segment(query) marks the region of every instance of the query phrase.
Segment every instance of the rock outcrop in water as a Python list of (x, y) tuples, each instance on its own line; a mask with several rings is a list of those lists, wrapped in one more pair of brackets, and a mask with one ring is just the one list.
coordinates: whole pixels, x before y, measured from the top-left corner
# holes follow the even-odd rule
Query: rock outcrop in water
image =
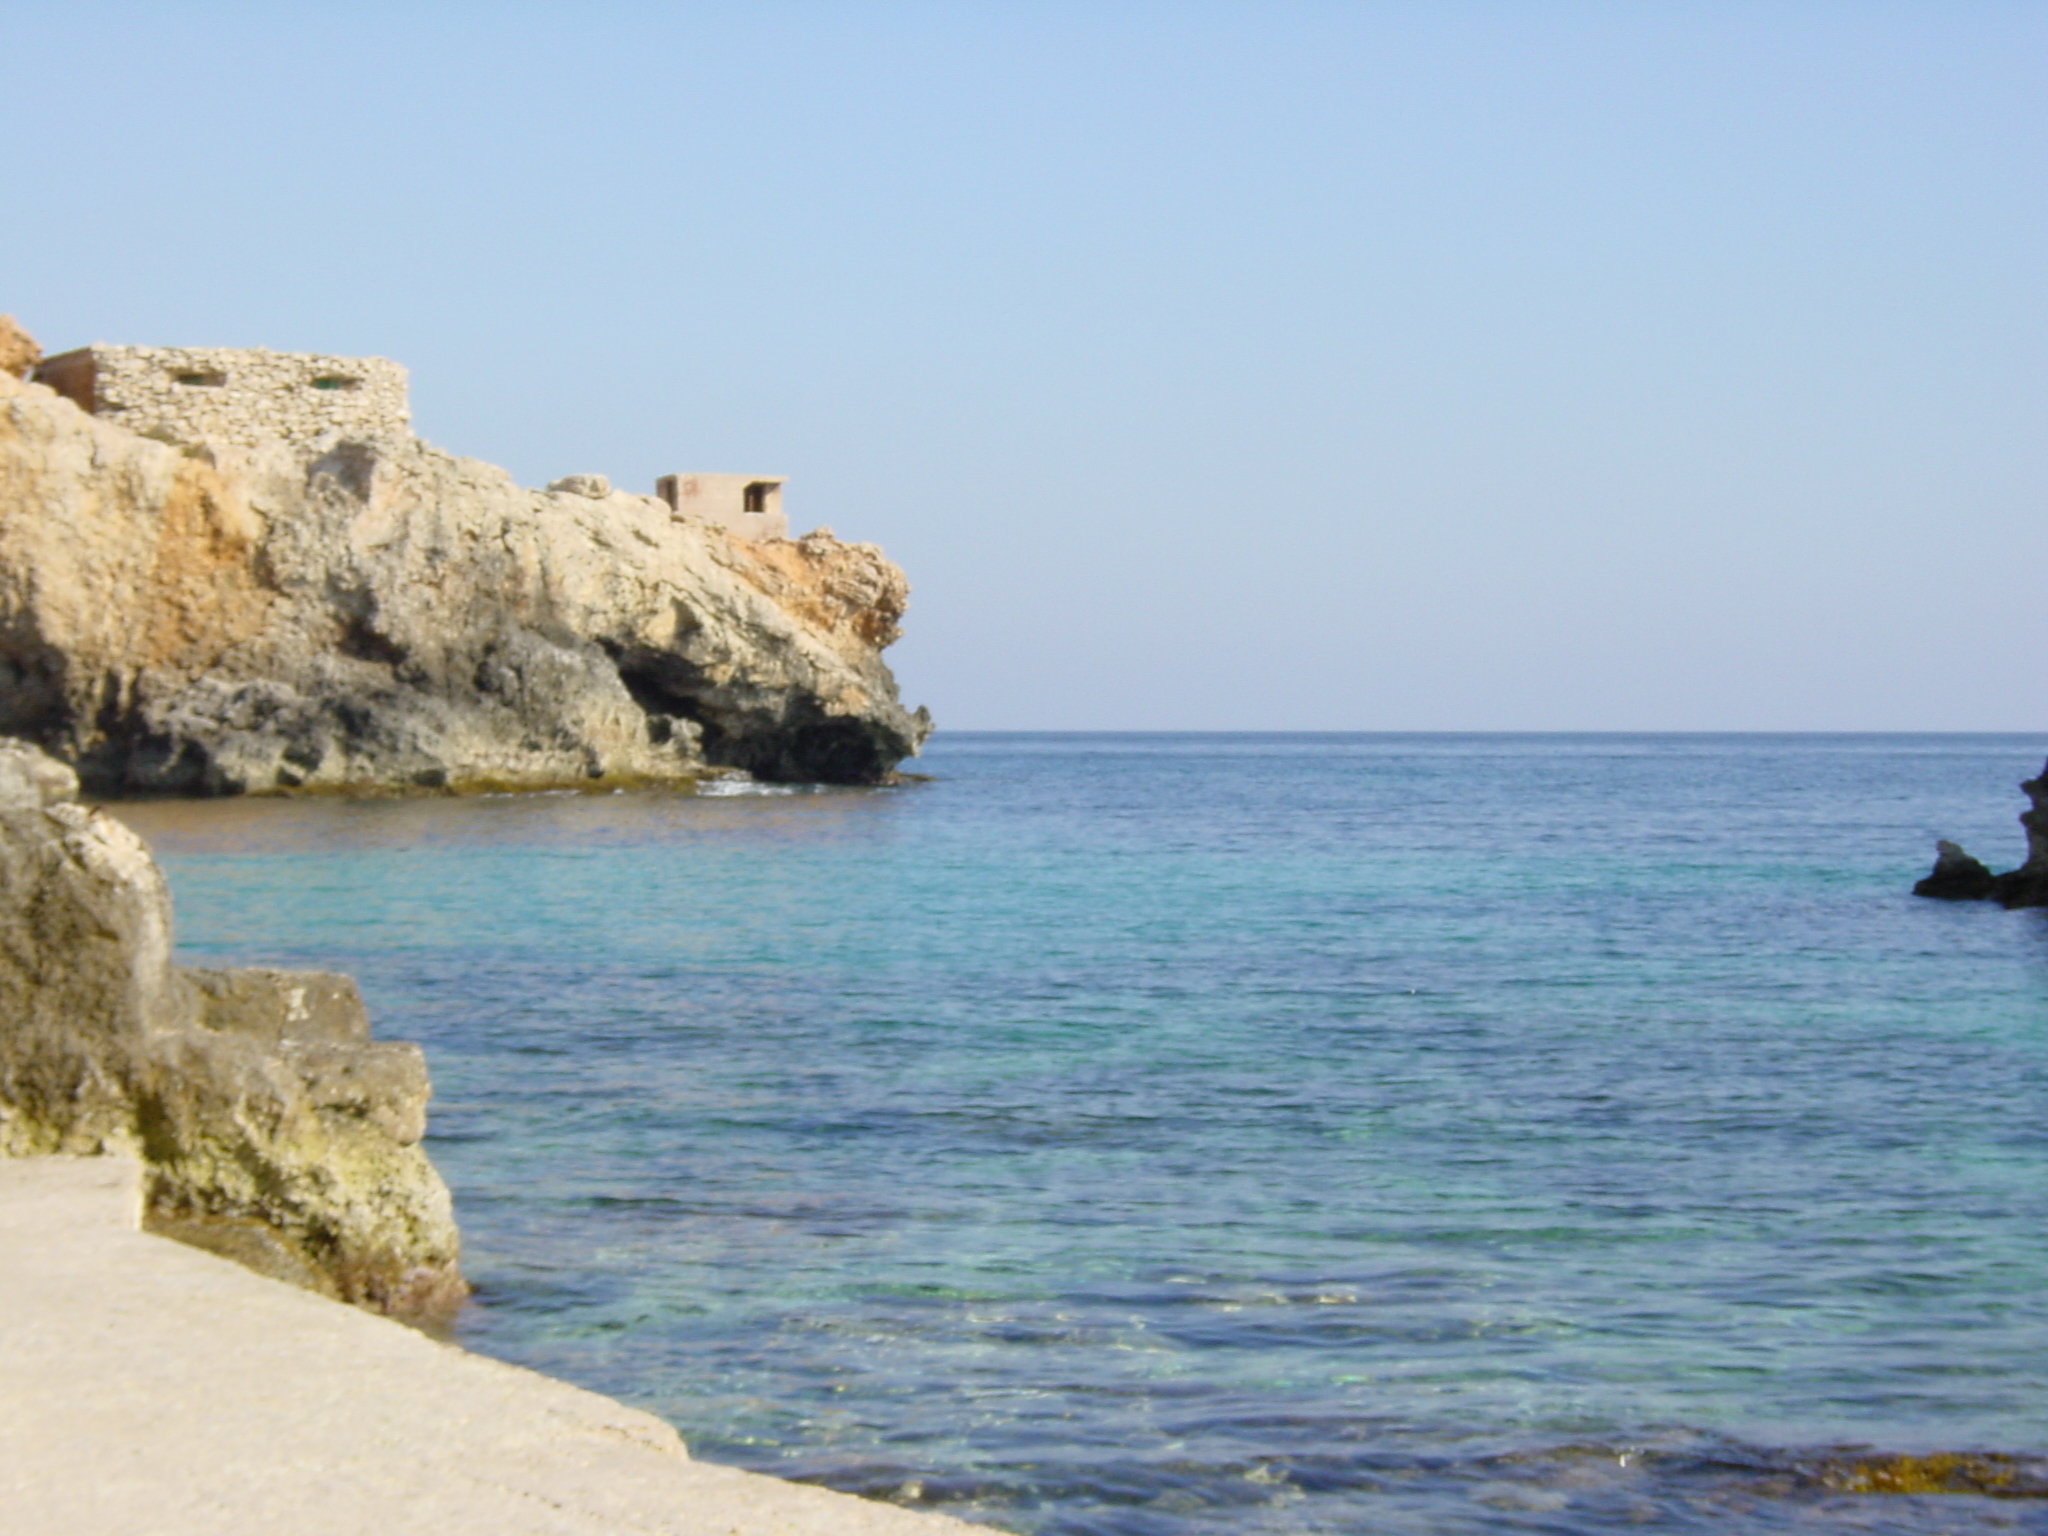
[[(289, 442), (171, 444), (149, 439), (0, 369), (0, 732), (32, 740), (73, 765), (97, 795), (580, 787), (683, 782), (720, 767), (778, 781), (881, 782), (922, 744), (931, 722), (902, 708), (881, 650), (897, 637), (908, 585), (874, 545), (840, 543), (825, 529), (798, 540), (748, 541), (650, 498), (587, 483), (548, 492), (523, 489), (498, 467), (442, 453), (401, 430)], [(25, 336), (7, 358), (34, 358)]]
[(347, 976), (267, 970), (191, 970), (173, 965), (170, 900), (161, 874), (139, 837), (114, 817), (76, 804), (73, 771), (24, 744), (0, 741), (0, 1156), (133, 1152), (149, 1167), (149, 1225), (331, 1295), (388, 1312), (438, 1312), (464, 1295), (449, 1194), (421, 1148), (429, 1089), (422, 1053), (412, 1044), (373, 1041), (356, 986)]
[(1937, 861), (1931, 873), (1915, 885), (1913, 894), (1951, 900), (1995, 900), (2009, 908), (2048, 906), (2048, 766), (2040, 776), (2020, 784), (2032, 804), (2018, 819), (2027, 832), (2027, 858), (2019, 868), (1996, 875), (1952, 841), (1942, 840), (1937, 843)]
[(1975, 900), (1991, 898), (1995, 887), (1995, 878), (1989, 868), (1951, 840), (1937, 840), (1937, 858), (1933, 870), (1913, 887), (1913, 894), (1949, 900)]

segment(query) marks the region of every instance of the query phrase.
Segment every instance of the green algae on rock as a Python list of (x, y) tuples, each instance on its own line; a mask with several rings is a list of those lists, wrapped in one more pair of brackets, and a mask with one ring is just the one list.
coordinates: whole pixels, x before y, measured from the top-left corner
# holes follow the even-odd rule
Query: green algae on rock
[(172, 964), (171, 907), (163, 876), (137, 834), (108, 814), (75, 804), (76, 776), (27, 744), (0, 740), (0, 1155), (136, 1153), (148, 1167), (146, 1224), (379, 1312), (435, 1314), (466, 1295), (449, 1193), (420, 1146), (430, 1085), (417, 1046), (373, 1040), (356, 985), (346, 976), (271, 970), (194, 971)]
[(2048, 1498), (2048, 1483), (2042, 1482), (2038, 1467), (2001, 1453), (1868, 1454), (1829, 1458), (1813, 1470), (1819, 1481), (1833, 1490), (1850, 1493), (1907, 1495), (1966, 1494), (2008, 1498)]

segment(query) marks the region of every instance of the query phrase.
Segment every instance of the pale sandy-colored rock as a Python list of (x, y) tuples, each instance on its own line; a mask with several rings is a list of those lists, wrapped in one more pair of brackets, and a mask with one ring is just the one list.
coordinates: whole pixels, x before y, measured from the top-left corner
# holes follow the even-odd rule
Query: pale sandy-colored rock
[(755, 544), (644, 496), (527, 491), (494, 466), (445, 454), (405, 434), (254, 446), (172, 447), (92, 416), (43, 386), (0, 376), (0, 732), (29, 738), (74, 765), (95, 794), (545, 787), (680, 782), (721, 766), (779, 780), (880, 782), (924, 740), (929, 719), (903, 710), (880, 649), (897, 635), (908, 587), (878, 549), (819, 536)]
[(691, 1460), (673, 1430), (655, 1418), (585, 1391), (438, 1343), (410, 1329), (260, 1278), (214, 1257), (135, 1231), (141, 1169), (125, 1158), (0, 1160), (0, 1492), (0, 1525), (11, 1531), (98, 1536), (473, 1536), (969, 1536), (981, 1527)]
[(411, 1044), (373, 1040), (355, 983), (338, 975), (268, 970), (193, 971), (172, 964), (171, 898), (142, 839), (110, 814), (72, 803), (70, 771), (20, 743), (0, 743), (0, 1156), (126, 1151), (147, 1162), (152, 1224), (337, 1297), (392, 1311), (436, 1311), (460, 1300), (459, 1247), (448, 1192), (421, 1149), (429, 1087), (422, 1054)]
[(40, 809), (76, 799), (79, 785), (75, 772), (27, 743), (0, 737), (0, 812), (14, 812)]

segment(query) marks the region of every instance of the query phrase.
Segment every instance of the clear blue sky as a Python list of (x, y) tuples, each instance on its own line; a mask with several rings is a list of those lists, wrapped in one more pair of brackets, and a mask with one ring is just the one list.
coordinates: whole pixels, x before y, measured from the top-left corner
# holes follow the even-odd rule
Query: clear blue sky
[(0, 94), (12, 119), (0, 301), (52, 349), (96, 339), (385, 354), (411, 366), (417, 428), (440, 446), (504, 463), (528, 483), (594, 470), (637, 490), (674, 468), (788, 473), (794, 518), (881, 543), (913, 579), (909, 636), (893, 655), (908, 696), (954, 727), (1341, 729), (2041, 729), (2048, 560), (2048, 5), (1980, 3), (1120, 3), (116, 6), (14, 5), (0, 37)]

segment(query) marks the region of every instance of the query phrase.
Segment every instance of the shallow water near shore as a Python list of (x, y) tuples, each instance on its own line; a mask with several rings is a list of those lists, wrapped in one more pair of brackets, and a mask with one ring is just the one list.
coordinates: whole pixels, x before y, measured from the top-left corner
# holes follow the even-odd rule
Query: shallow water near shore
[(676, 1423), (696, 1455), (942, 1509), (1028, 1533), (2048, 1530), (2048, 1500), (1859, 1492), (1858, 1447), (1882, 1454), (2004, 1452), (1968, 1482), (2011, 1496), (2040, 1490), (2048, 1451), (2048, 916), (1907, 895), (1938, 834), (2005, 868), (2018, 861), (2017, 780), (2041, 767), (2048, 736), (939, 736), (922, 766), (936, 782), (878, 791), (147, 804), (118, 810), (151, 839), (170, 874), (184, 959), (352, 971), (381, 1034), (424, 1044), (437, 1090), (429, 1148), (454, 1189), (478, 1295), (457, 1336), (469, 1346), (648, 1407)]

